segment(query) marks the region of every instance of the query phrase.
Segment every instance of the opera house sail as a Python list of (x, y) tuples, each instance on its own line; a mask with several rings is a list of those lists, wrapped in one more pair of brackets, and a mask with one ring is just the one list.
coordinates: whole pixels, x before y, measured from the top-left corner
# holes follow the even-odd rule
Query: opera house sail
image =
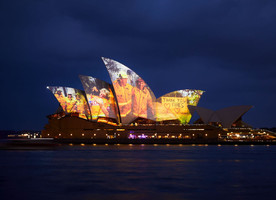
[(215, 123), (219, 123), (222, 127), (227, 128), (231, 128), (232, 124), (241, 118), (245, 113), (253, 107), (253, 106), (248, 105), (234, 106), (228, 107), (215, 111), (208, 109), (200, 107), (195, 107), (197, 106), (190, 105), (189, 108), (189, 110), (194, 111), (196, 111), (200, 117), (201, 120), (206, 124)]
[(54, 95), (58, 101), (63, 110), (66, 114), (73, 113), (79, 113), (79, 117), (85, 119), (89, 120), (91, 115), (90, 111), (89, 111), (87, 102), (86, 100), (84, 91), (77, 89), (68, 87), (54, 86), (47, 86), (47, 90), (48, 88)]
[(188, 89), (184, 90), (180, 90), (169, 93), (162, 96), (157, 99), (156, 104), (156, 111), (157, 121), (174, 120), (178, 120), (183, 124), (188, 124), (190, 120), (192, 115), (188, 109), (188, 105), (197, 106), (198, 103), (200, 98), (204, 91), (200, 90), (193, 90)]
[(106, 82), (90, 76), (85, 76), (79, 75), (80, 79), (82, 83), (86, 96), (91, 115), (92, 115), (92, 121), (96, 121), (100, 118), (110, 118), (115, 119), (117, 122), (119, 118), (117, 106), (115, 99), (113, 90), (111, 85)]
[(122, 124), (129, 124), (139, 117), (155, 121), (155, 112), (154, 103), (156, 99), (154, 94), (144, 80), (131, 69), (118, 62), (108, 58), (102, 58), (105, 64), (110, 76), (116, 95), (120, 113), (121, 119)]

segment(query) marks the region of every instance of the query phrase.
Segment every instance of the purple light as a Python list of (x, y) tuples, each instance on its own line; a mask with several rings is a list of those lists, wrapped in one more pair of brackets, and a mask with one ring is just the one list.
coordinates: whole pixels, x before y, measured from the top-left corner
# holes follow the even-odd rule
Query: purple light
[(127, 137), (130, 139), (135, 139), (136, 137), (136, 135), (133, 135), (131, 134)]
[(138, 138), (143, 139), (147, 138), (148, 136), (143, 134), (142, 135), (138, 135)]

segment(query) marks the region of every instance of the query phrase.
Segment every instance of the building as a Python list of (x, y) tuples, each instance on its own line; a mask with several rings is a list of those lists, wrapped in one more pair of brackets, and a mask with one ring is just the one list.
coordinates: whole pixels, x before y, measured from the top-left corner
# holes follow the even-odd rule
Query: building
[[(251, 127), (242, 122), (241, 117), (253, 106), (239, 106), (226, 108), (218, 111), (213, 111), (196, 106), (205, 91), (192, 89), (186, 89), (174, 91), (157, 98), (144, 80), (131, 69), (116, 61), (106, 58), (102, 58), (110, 76), (112, 84), (106, 82), (90, 76), (79, 76), (83, 86), (84, 90), (60, 86), (48, 86), (47, 88), (54, 94), (60, 105), (56, 113), (48, 116), (49, 122), (45, 126), (41, 136), (63, 139), (101, 139), (128, 138), (133, 139), (137, 138), (160, 139), (208, 140), (216, 140), (229, 137), (238, 131), (240, 136), (242, 131), (251, 135), (254, 131)], [(191, 117), (194, 112), (198, 113), (200, 117), (196, 124), (189, 124)]]

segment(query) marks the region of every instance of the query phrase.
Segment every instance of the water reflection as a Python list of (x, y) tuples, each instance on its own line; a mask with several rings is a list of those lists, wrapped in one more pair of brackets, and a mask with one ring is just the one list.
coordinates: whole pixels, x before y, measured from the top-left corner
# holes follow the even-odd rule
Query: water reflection
[(1, 162), (0, 169), (0, 193), (1, 199), (121, 199), (216, 199), (220, 198), (227, 199), (265, 199), (273, 198), (274, 192), (276, 172), (276, 146), (218, 146), (154, 145), (79, 145), (67, 146), (55, 150), (31, 151), (0, 151)]

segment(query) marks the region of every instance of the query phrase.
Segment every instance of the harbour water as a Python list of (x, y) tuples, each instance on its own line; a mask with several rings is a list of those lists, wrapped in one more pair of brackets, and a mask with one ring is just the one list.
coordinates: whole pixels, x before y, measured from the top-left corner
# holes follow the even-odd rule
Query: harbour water
[(64, 145), (56, 148), (41, 150), (0, 150), (0, 199), (67, 199), (158, 199), (259, 199), (275, 199), (276, 183), (276, 145), (242, 145), (238, 146), (230, 145), (211, 145), (207, 146), (203, 145), (126, 145)]

